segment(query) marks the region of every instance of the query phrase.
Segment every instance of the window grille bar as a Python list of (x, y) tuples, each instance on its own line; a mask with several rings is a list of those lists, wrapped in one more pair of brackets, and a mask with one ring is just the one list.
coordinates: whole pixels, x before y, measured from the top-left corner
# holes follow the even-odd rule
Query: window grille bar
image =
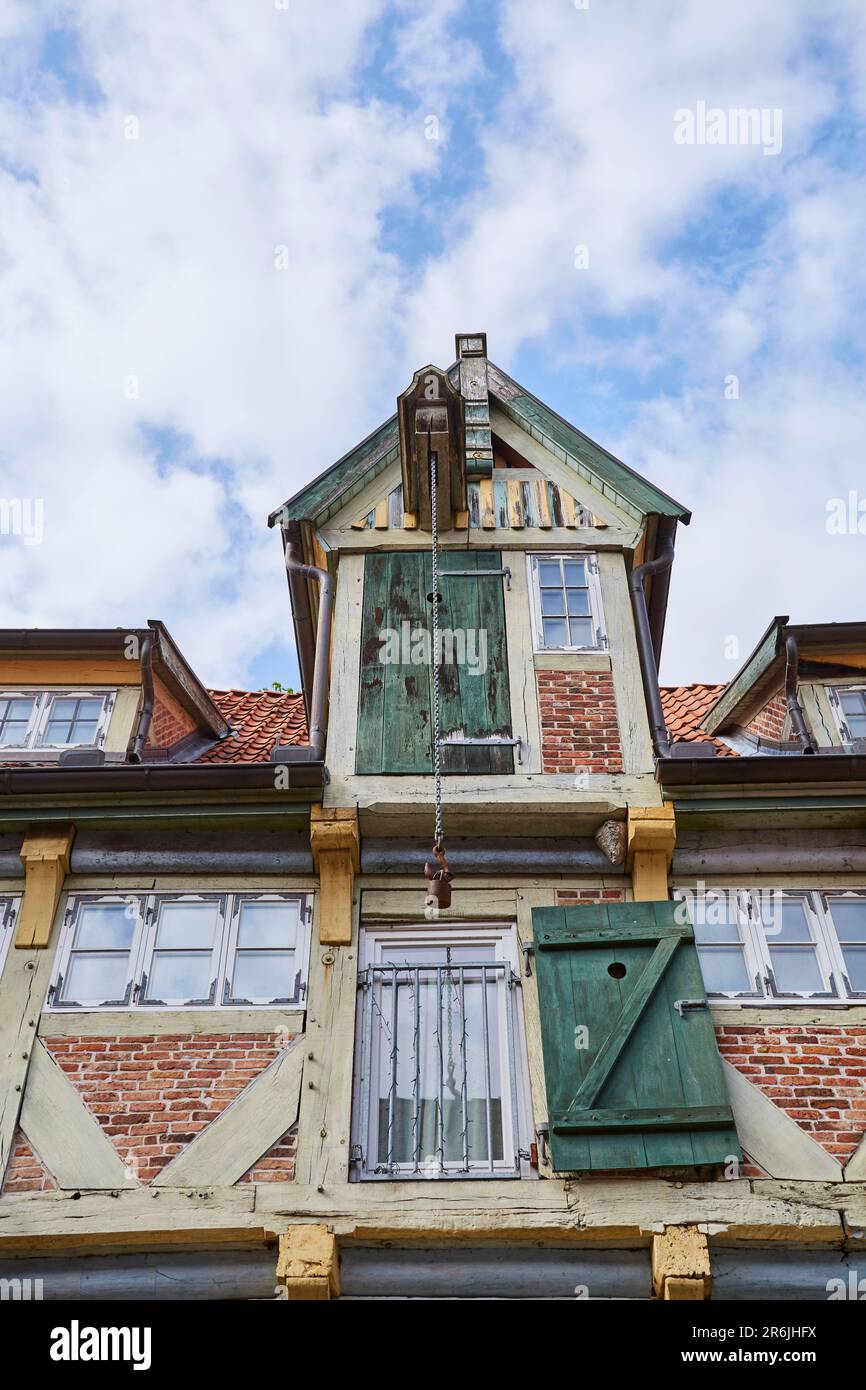
[(387, 1143), (388, 1147), (387, 1160), (389, 1170), (394, 1165), (394, 1131), (395, 1109), (397, 1095), (398, 1067), (398, 1021), (399, 977), (394, 977), (392, 993), (391, 1022), (392, 1033), (390, 1057), (390, 1081), (388, 1105), (388, 1134)]
[(514, 1015), (514, 986), (520, 982), (509, 969), (506, 976), (506, 1024), (508, 1036), (508, 1056), (512, 1125), (511, 1139), (514, 1152), (514, 1167), (519, 1168), (519, 1123), (516, 1066), (515, 1020)]
[(461, 966), (459, 970), (459, 983), (461, 1014), (462, 1085), (461, 1090), (463, 1164), (465, 1171), (469, 1171), (470, 1166), (469, 1155), (468, 1098), (468, 1061), (465, 986), (465, 967)]
[[(449, 965), (374, 964), (360, 975), (361, 1005), (359, 1140), (362, 1176), (416, 1178), (421, 1174), (425, 1105), (434, 1111), (435, 1176), (448, 1179), (519, 1175), (518, 1158), (496, 1161), (491, 1048), (502, 1024), (491, 1019), (488, 992), (490, 983), (507, 988), (504, 1043), (509, 1055), (499, 1059), (510, 1086), (510, 1097), (502, 1096), (503, 1106), (509, 1102), (515, 1153), (518, 1131), (516, 1041), (510, 985), (514, 982), (509, 964), (490, 960)], [(488, 1154), (472, 1162), (471, 1151), (469, 1080), (469, 1047), (475, 1042), (469, 1031), (467, 988), (477, 984), (481, 993), (482, 1097)], [(415, 991), (412, 1001), (403, 1000), (403, 1017), (411, 1001), (413, 1044), (411, 1118), (411, 1161), (400, 1162), (400, 1116), (399, 1077), (398, 1026), (401, 1010), (398, 998), (400, 989)], [(452, 1060), (453, 1119), (460, 1115), (461, 1130), (458, 1154), (449, 1162), (447, 1155), (449, 1124), (446, 1109), (446, 1029), (451, 1018), (445, 1019), (446, 1007), (460, 1013), (457, 1019), (459, 1060)], [(422, 1022), (427, 1030), (434, 1029), (438, 1071), (433, 1098), (423, 1102)], [(422, 1019), (422, 989), (435, 985), (436, 997)], [(390, 1010), (373, 995), (391, 988), (393, 1001)], [(382, 1053), (382, 1029), (387, 1036), (389, 1021), (394, 1032)], [(387, 1139), (380, 1118), (387, 1104)], [(459, 1113), (456, 1088), (460, 1084)]]
[(491, 1090), (489, 1026), (487, 1000), (487, 968), (482, 966), (482, 1008), (484, 1051), (484, 1060), (487, 1144), (488, 1169), (492, 1173), (494, 1169), (492, 1134), (492, 1107)]
[(413, 1165), (415, 1174), (420, 1173), (420, 1153), (421, 1139), (419, 1118), (421, 1073), (420, 1034), (420, 969), (416, 967), (414, 973), (414, 1068), (413, 1091)]
[(437, 967), (437, 1022), (438, 1044), (439, 1079), (437, 1119), (437, 1152), (440, 1174), (445, 1172), (445, 1132), (444, 1109), (444, 1054), (442, 1028), (442, 1013), (443, 983), (441, 967)]
[(369, 1153), (370, 1137), (369, 1133), (370, 1099), (372, 1060), (372, 1038), (373, 1020), (371, 995), (375, 987), (375, 977), (370, 970), (363, 978), (363, 1015), (361, 1045), (361, 1066), (362, 1088), (360, 1118), (360, 1145), (362, 1154), (361, 1165), (366, 1165)]

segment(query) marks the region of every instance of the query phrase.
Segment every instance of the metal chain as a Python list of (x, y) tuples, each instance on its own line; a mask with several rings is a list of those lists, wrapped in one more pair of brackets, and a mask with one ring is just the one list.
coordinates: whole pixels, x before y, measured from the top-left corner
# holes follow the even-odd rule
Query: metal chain
[(438, 528), (437, 505), (438, 483), (438, 456), (430, 447), (430, 438), (428, 433), (428, 450), (430, 461), (430, 477), (432, 548), (432, 621), (431, 672), (433, 703), (433, 761), (435, 796), (435, 817), (434, 848), (442, 847), (442, 834), (440, 722), (439, 616), (438, 569)]

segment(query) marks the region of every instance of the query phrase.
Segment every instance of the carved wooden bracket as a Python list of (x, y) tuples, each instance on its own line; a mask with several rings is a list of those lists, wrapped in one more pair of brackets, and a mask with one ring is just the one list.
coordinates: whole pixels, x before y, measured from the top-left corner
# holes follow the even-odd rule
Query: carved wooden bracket
[(676, 841), (676, 825), (673, 807), (667, 805), (659, 807), (642, 807), (628, 808), (627, 866), (632, 876), (633, 897), (635, 901), (661, 901), (669, 898), (667, 877)]
[(15, 939), (16, 948), (44, 948), (48, 946), (54, 917), (65, 877), (69, 870), (69, 857), (75, 834), (75, 826), (54, 826), (27, 831), (19, 853), (25, 868), (25, 885)]
[(320, 943), (334, 945), (349, 945), (352, 938), (352, 908), (354, 876), (360, 869), (360, 835), (356, 808), (326, 808), (314, 805), (311, 810), (310, 832), (313, 862), (320, 879)]
[(654, 1235), (652, 1247), (652, 1273), (654, 1294), (665, 1300), (704, 1300), (710, 1297), (712, 1289), (711, 1267), (707, 1237), (696, 1225), (666, 1226), (663, 1231)]
[(340, 1292), (339, 1273), (339, 1254), (336, 1238), (324, 1225), (309, 1224), (290, 1227), (279, 1239), (279, 1252), (276, 1276), (277, 1282), (285, 1287), (288, 1300), (328, 1300), (338, 1297)]

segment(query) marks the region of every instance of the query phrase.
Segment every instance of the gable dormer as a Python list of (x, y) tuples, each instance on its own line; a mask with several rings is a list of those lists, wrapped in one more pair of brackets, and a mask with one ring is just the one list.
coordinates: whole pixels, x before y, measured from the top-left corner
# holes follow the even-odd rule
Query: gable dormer
[[(523, 806), (528, 816), (591, 805), (617, 813), (629, 789), (645, 778), (652, 803), (653, 754), (628, 582), (630, 570), (669, 548), (678, 519), (687, 522), (689, 513), (549, 409), (489, 360), (483, 333), (457, 335), (457, 360), (448, 368), (421, 367), (398, 398), (397, 414), (271, 517), (292, 544), (290, 583), (303, 684), (310, 706), (320, 594), (313, 570), (326, 570), (336, 587), (330, 662), (330, 707), (326, 759), (334, 804), (400, 804), (407, 819), (427, 813), (433, 769), (432, 515), (436, 503), (441, 656), (442, 769), (460, 806), (491, 797)], [(660, 648), (668, 578), (663, 570), (646, 584), (651, 645)]]

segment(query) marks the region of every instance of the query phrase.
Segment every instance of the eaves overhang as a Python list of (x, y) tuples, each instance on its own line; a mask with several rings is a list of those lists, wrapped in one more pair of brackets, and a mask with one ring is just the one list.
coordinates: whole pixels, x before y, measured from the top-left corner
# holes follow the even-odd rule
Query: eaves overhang
[(802, 785), (824, 785), (830, 790), (840, 784), (862, 783), (866, 789), (866, 755), (841, 753), (810, 755), (798, 753), (782, 756), (756, 756), (732, 758), (666, 758), (657, 760), (656, 779), (663, 788), (685, 786), (713, 788), (718, 786), (752, 788), (762, 785), (785, 785), (793, 790)]
[(812, 660), (819, 661), (821, 651), (838, 655), (847, 652), (866, 652), (866, 623), (858, 622), (836, 623), (790, 624), (787, 615), (775, 616), (744, 664), (720, 694), (718, 700), (706, 713), (700, 727), (706, 733), (715, 734), (736, 724), (745, 725), (754, 714), (779, 688), (784, 680), (786, 662), (785, 639), (789, 635), (795, 638), (801, 664)]
[(297, 763), (105, 765), (93, 768), (71, 767), (20, 767), (0, 769), (0, 798), (57, 797), (59, 802), (65, 797), (83, 794), (101, 794), (105, 795), (192, 792), (207, 794), (256, 791), (270, 791), (276, 799), (300, 796), (320, 800), (324, 787), (324, 762)]

